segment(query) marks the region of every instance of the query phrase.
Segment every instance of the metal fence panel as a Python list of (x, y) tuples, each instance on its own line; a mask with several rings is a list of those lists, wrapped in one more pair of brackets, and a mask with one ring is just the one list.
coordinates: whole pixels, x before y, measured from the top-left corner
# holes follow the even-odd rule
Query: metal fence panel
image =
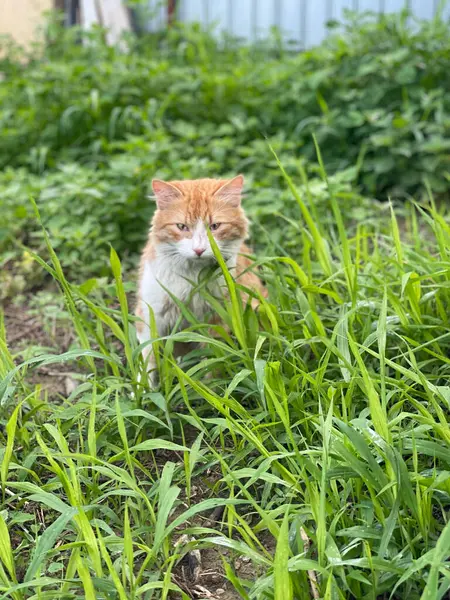
[[(244, 39), (251, 40), (266, 38), (273, 26), (278, 27), (286, 41), (293, 41), (301, 47), (311, 47), (321, 43), (327, 34), (327, 22), (331, 20), (341, 20), (345, 9), (363, 12), (370, 11), (377, 13), (401, 11), (407, 4), (418, 18), (431, 19), (436, 12), (440, 0), (178, 0), (178, 18), (185, 22), (198, 22), (207, 27), (215, 25), (217, 33), (227, 32)], [(154, 30), (165, 26), (167, 19), (167, 2), (163, 0), (148, 0), (148, 6), (154, 13), (148, 28)], [(444, 10), (444, 16), (450, 19), (450, 0)]]
[(150, 17), (146, 22), (147, 22), (146, 28), (150, 31), (157, 31), (167, 26), (167, 3), (160, 0), (147, 0), (148, 10)]
[(426, 19), (432, 18), (434, 11), (434, 4), (433, 0), (411, 0), (411, 8), (418, 17)]

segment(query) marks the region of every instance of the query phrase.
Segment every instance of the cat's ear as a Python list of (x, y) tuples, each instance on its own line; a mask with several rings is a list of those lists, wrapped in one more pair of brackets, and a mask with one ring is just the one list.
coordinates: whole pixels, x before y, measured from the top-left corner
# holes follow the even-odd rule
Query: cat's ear
[(152, 188), (155, 195), (157, 205), (158, 209), (162, 210), (166, 209), (176, 200), (182, 198), (182, 193), (173, 185), (167, 182), (158, 179), (154, 179), (152, 182)]
[(239, 175), (228, 181), (217, 190), (214, 195), (215, 198), (227, 203), (229, 205), (235, 207), (239, 207), (241, 203), (241, 199), (242, 191), (244, 183), (244, 179), (243, 175)]

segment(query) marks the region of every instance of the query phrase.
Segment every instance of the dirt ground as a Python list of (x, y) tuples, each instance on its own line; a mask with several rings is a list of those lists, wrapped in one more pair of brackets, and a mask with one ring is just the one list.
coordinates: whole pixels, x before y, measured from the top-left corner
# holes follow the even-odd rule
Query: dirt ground
[[(204, 549), (200, 552), (201, 560), (201, 565), (198, 575), (194, 578), (192, 577), (191, 570), (187, 563), (193, 561), (189, 557), (184, 559), (176, 568), (174, 573), (173, 580), (180, 588), (192, 598), (200, 600), (238, 600), (242, 597), (225, 578), (224, 573), (223, 562), (225, 561), (231, 566), (238, 577), (244, 579), (255, 580), (255, 569), (251, 562), (244, 557), (232, 559), (231, 553), (225, 550), (221, 551), (212, 548)], [(173, 594), (173, 599), (179, 599), (179, 595)]]
[[(7, 345), (10, 352), (16, 359), (16, 363), (31, 358), (30, 350), (44, 349), (49, 353), (62, 353), (67, 351), (75, 338), (71, 327), (60, 326), (56, 320), (52, 323), (45, 322), (39, 311), (28, 308), (23, 305), (17, 305), (9, 303), (2, 307), (4, 315)], [(52, 398), (59, 395), (68, 396), (77, 385), (75, 372), (68, 370), (67, 365), (54, 364), (56, 365), (34, 367), (27, 379), (32, 384), (39, 384)]]

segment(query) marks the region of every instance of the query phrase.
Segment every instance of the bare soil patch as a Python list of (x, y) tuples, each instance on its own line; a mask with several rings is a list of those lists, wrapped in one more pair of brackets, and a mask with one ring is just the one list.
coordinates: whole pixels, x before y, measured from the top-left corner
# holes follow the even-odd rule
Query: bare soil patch
[[(27, 303), (17, 304), (11, 302), (3, 306), (6, 336), (6, 340), (10, 353), (17, 364), (38, 354), (47, 353), (62, 353), (67, 351), (74, 340), (73, 330), (56, 319), (52, 320), (46, 319), (40, 310), (31, 308)], [(27, 372), (26, 379), (31, 384), (38, 385), (52, 397), (69, 395), (76, 385), (76, 381), (73, 378), (74, 372), (70, 370), (66, 364), (56, 364), (48, 366), (37, 366)]]

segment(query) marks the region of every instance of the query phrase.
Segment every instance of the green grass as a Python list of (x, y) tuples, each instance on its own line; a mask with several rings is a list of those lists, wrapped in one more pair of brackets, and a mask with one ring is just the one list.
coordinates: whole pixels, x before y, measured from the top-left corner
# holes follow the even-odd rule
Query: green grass
[[(325, 202), (313, 204), (304, 186), (286, 176), (285, 184), (298, 208), (289, 226), (300, 247), (298, 262), (269, 243), (259, 257), (270, 293), (257, 314), (233, 302), (217, 306), (232, 336), (219, 327), (213, 339), (202, 324), (196, 322), (162, 342), (162, 386), (157, 392), (137, 382), (142, 365), (117, 254), (110, 252), (116, 300), (68, 282), (46, 235), (49, 264), (35, 257), (60, 285), (78, 342), (65, 354), (42, 354), (15, 366), (19, 357), (11, 355), (1, 327), (0, 356), (2, 422), (1, 449), (0, 589), (2, 598), (162, 599), (178, 587), (172, 576), (180, 557), (191, 548), (222, 547), (250, 558), (257, 574), (253, 581), (241, 580), (229, 560), (224, 573), (242, 598), (286, 600), (312, 598), (309, 572), (315, 571), (320, 598), (445, 598), (449, 588), (450, 526), (447, 521), (450, 502), (450, 385), (449, 261), (450, 227), (431, 201), (394, 208), (374, 206), (378, 218), (354, 220), (345, 212), (345, 201), (327, 179), (319, 153), (320, 171), (330, 190)], [(29, 383), (28, 376), (38, 365), (73, 362), (84, 375), (82, 384), (69, 396), (56, 401)], [(181, 365), (172, 360), (171, 349), (175, 341), (202, 341), (207, 348), (193, 351)], [(213, 527), (202, 521), (219, 505), (225, 506), (221, 525)], [(195, 537), (186, 547), (173, 545), (183, 532)], [(198, 500), (191, 491), (201, 481), (209, 491)], [(232, 279), (227, 278), (231, 299), (238, 291)], [(274, 217), (273, 228), (287, 225)]]

